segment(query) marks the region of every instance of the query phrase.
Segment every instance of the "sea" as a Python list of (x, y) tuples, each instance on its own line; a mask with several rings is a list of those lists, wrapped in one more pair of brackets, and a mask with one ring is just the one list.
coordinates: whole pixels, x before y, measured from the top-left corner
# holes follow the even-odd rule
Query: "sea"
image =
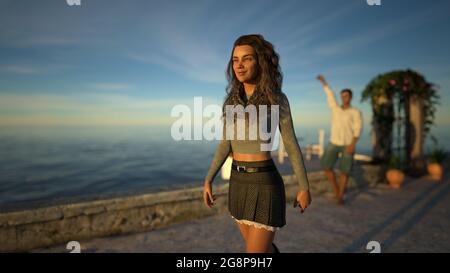
[[(183, 140), (177, 141), (172, 138), (170, 126), (128, 126), (44, 127), (30, 126), (28, 127), (0, 127), (0, 212), (34, 208), (43, 206), (162, 191), (203, 185), (203, 181), (212, 160), (218, 141), (194, 140)], [(297, 139), (303, 151), (308, 144), (318, 143), (318, 128), (296, 128)], [(370, 132), (365, 132), (357, 146), (357, 153), (371, 155), (371, 143)], [(447, 128), (438, 134), (439, 138), (445, 140), (444, 144), (449, 145), (449, 134)], [(328, 129), (324, 127), (326, 138), (328, 138)]]

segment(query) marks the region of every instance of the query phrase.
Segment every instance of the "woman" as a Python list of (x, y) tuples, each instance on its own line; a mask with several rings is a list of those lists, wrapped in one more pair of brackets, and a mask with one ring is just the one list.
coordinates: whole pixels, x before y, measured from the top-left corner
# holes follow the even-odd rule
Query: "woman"
[[(250, 253), (257, 252), (280, 252), (273, 242), (276, 231), (285, 225), (286, 204), (284, 183), (271, 157), (270, 151), (261, 149), (261, 145), (269, 140), (253, 139), (236, 139), (235, 135), (231, 138), (224, 137), (219, 144), (204, 182), (203, 198), (206, 206), (211, 208), (215, 199), (212, 193), (212, 181), (231, 152), (233, 157), (232, 170), (229, 184), (228, 207), (232, 218), (236, 220), (246, 245), (246, 252)], [(226, 113), (226, 106), (249, 105), (254, 105), (259, 113), (259, 106), (278, 106), (280, 132), (288, 155), (299, 183), (299, 188), (294, 205), (300, 204), (300, 211), (303, 212), (311, 202), (308, 181), (301, 151), (296, 138), (293, 126), (288, 99), (281, 90), (282, 78), (279, 63), (279, 56), (274, 50), (273, 45), (260, 35), (245, 35), (238, 38), (234, 44), (231, 57), (227, 69), (227, 77), (228, 81), (227, 94), (223, 107), (224, 117)], [(247, 116), (245, 116), (246, 136), (248, 132)], [(224, 121), (224, 136), (228, 125)]]

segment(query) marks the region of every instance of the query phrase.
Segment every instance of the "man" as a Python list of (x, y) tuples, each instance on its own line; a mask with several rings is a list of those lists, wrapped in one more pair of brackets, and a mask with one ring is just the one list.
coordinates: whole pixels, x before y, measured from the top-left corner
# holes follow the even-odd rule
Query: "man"
[[(343, 205), (344, 201), (343, 197), (345, 192), (349, 173), (352, 167), (355, 148), (357, 142), (360, 136), (362, 129), (362, 113), (356, 108), (351, 106), (352, 92), (350, 89), (343, 89), (340, 94), (342, 103), (340, 107), (336, 100), (335, 95), (328, 85), (323, 75), (317, 77), (322, 84), (327, 97), (328, 105), (332, 112), (331, 129), (330, 142), (327, 146), (321, 159), (321, 164), (325, 172), (326, 176), (332, 185), (338, 205)], [(337, 185), (336, 178), (333, 168), (338, 158), (339, 153), (341, 156), (339, 166), (340, 173), (339, 182), (339, 186)]]

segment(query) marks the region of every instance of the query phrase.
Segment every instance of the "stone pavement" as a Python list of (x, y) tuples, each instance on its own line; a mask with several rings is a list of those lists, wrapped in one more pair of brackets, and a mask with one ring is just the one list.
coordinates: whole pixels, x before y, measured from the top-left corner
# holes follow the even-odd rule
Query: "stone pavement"
[[(287, 225), (277, 232), (275, 240), (281, 252), (370, 252), (366, 248), (368, 241), (378, 241), (381, 245), (381, 252), (450, 252), (450, 186), (450, 178), (440, 183), (431, 181), (425, 177), (418, 179), (407, 178), (402, 188), (398, 190), (392, 189), (382, 183), (375, 187), (347, 193), (345, 206), (337, 206), (329, 195), (313, 196), (313, 202), (303, 215), (289, 204), (287, 208)], [(244, 252), (245, 248), (237, 226), (228, 214), (219, 214), (211, 217), (190, 221), (143, 233), (124, 235), (80, 241), (82, 252), (200, 252), (205, 253)], [(35, 250), (35, 252), (68, 252), (65, 245)]]

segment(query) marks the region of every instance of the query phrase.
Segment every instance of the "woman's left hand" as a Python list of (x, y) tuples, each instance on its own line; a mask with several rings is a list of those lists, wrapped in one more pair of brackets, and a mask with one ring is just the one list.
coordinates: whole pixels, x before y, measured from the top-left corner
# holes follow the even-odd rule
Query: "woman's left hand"
[(296, 204), (300, 204), (300, 212), (303, 213), (307, 207), (311, 204), (312, 200), (309, 190), (305, 191), (299, 191), (297, 194), (296, 201), (294, 205), (295, 208), (298, 205)]

